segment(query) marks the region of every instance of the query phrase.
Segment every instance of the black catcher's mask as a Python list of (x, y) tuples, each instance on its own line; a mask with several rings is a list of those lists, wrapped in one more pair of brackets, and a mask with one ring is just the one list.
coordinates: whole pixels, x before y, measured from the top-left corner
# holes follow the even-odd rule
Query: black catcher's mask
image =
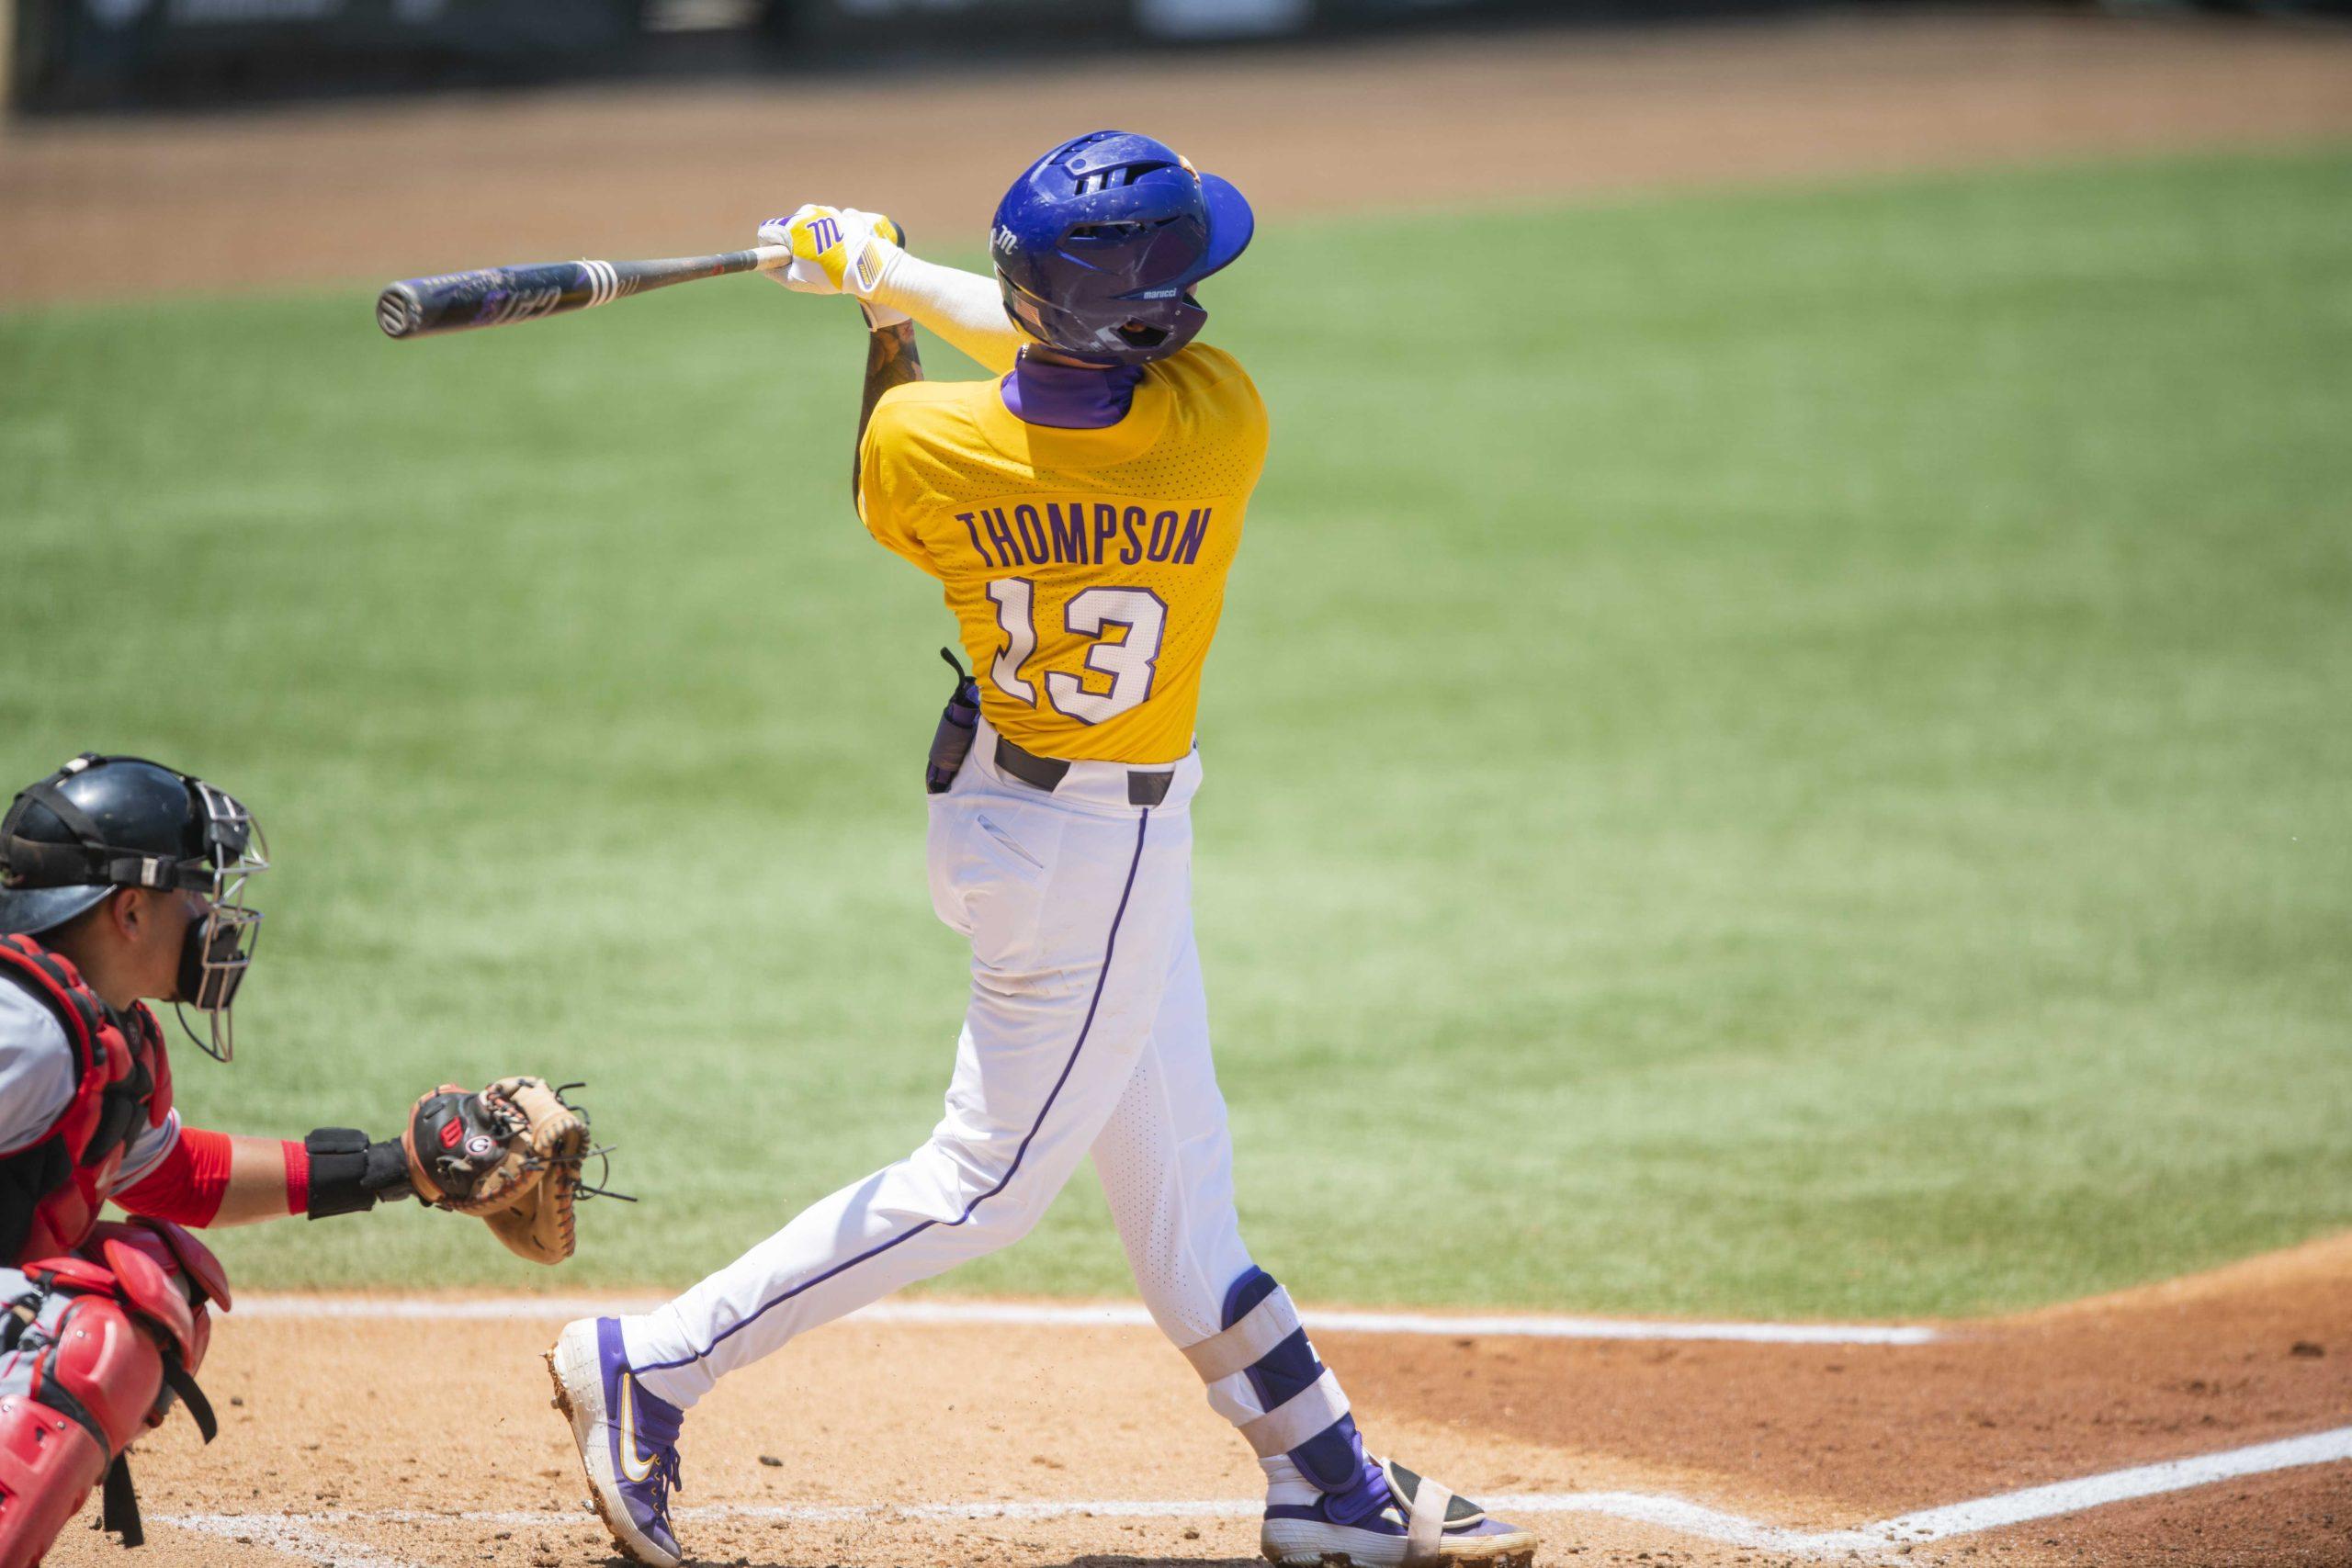
[[(175, 990), (184, 1027), (200, 1049), (226, 1063), (233, 1055), (231, 1007), (253, 958), (262, 916), (241, 902), (247, 879), (268, 867), (266, 843), (250, 813), (236, 799), (199, 780), (144, 759), (85, 753), (17, 795), (0, 824), (0, 936), (49, 932), (94, 908), (118, 888), (178, 889), (201, 894), (208, 905), (204, 918), (190, 924), (182, 951)], [(189, 1007), (206, 1015), (209, 1028), (201, 1035), (186, 1017)]]

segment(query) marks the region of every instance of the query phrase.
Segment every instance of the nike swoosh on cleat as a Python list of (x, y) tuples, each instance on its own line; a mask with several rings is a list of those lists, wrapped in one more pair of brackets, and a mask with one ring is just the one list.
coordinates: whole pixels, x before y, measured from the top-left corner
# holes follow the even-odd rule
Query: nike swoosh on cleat
[(652, 1476), (659, 1456), (639, 1458), (639, 1447), (634, 1427), (634, 1378), (625, 1371), (620, 1378), (620, 1401), (616, 1423), (620, 1439), (618, 1459), (625, 1480), (634, 1483), (641, 1483)]

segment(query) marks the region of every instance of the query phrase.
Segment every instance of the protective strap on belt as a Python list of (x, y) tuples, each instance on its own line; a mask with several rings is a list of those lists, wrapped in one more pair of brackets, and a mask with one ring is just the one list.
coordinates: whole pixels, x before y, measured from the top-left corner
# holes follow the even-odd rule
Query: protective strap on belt
[(1248, 1370), (1302, 1326), (1287, 1291), (1279, 1287), (1223, 1331), (1182, 1349), (1204, 1382), (1213, 1383)]
[(1317, 1380), (1276, 1408), (1242, 1426), (1240, 1431), (1261, 1459), (1285, 1454), (1330, 1427), (1349, 1413), (1349, 1403), (1335, 1375), (1327, 1369)]

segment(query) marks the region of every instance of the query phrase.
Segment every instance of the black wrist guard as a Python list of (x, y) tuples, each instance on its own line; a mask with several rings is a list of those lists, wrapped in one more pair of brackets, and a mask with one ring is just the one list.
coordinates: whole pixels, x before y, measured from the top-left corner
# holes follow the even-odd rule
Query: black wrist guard
[(330, 1128), (314, 1131), (305, 1138), (303, 1147), (311, 1162), (307, 1215), (312, 1219), (366, 1211), (380, 1201), (412, 1195), (406, 1153), (399, 1140), (371, 1142), (366, 1134), (353, 1129)]

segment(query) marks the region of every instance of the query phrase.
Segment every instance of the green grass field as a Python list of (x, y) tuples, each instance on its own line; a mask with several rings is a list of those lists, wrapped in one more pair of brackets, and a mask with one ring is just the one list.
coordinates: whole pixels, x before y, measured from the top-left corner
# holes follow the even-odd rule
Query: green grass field
[[(1398, 260), (1443, 224), (1276, 225), (1210, 294), (1214, 339), (1254, 367), (1277, 428), (1205, 697), (1197, 905), (1252, 1247), (1305, 1299), (1747, 1314), (1896, 1314), (2000, 1309), (2176, 1273), (2352, 1223), (2352, 151), (1932, 179), (1479, 217), (1475, 268)], [(575, 1266), (531, 1272), (474, 1228), (420, 1213), (236, 1233), (223, 1248), (242, 1282), (568, 1285), (684, 1280), (923, 1135), (938, 1108), (961, 1002), (964, 954), (927, 910), (919, 764), (944, 686), (933, 587), (863, 536), (843, 484), (861, 350), (847, 311), (744, 281), (682, 290), (582, 319), (412, 345), (379, 339), (364, 287), (316, 298), (17, 313), (0, 320), (0, 541), (6, 548), (0, 772), (13, 787), (85, 746), (155, 752), (239, 791), (271, 829), (270, 930), (231, 1069), (180, 1053), (181, 1103), (198, 1122), (277, 1134), (348, 1121), (382, 1130), (431, 1082), (526, 1066), (582, 1077), (639, 1206), (592, 1209)], [(959, 1291), (1123, 1292), (1125, 1266), (1088, 1179), (1025, 1245), (950, 1279)]]

